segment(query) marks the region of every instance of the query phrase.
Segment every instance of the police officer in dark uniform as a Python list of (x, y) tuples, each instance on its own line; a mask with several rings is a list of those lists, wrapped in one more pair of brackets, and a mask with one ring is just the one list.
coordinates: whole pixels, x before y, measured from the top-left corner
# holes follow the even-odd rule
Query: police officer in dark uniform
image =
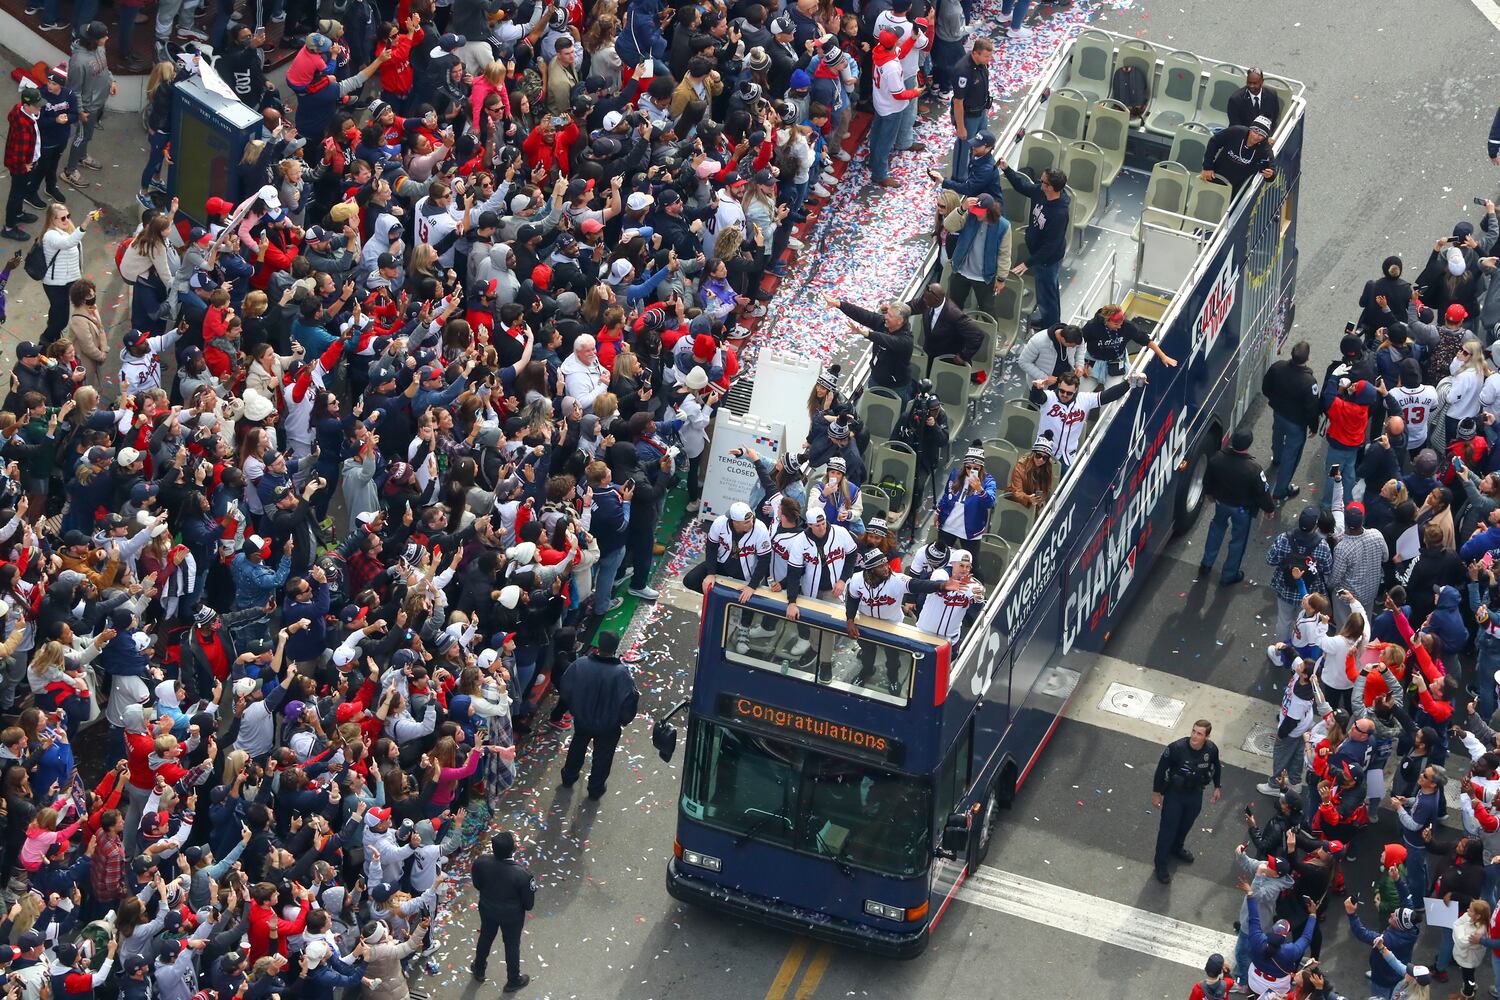
[(1166, 867), (1167, 857), (1172, 856), (1185, 863), (1193, 863), (1195, 857), (1184, 845), (1185, 838), (1201, 809), (1203, 789), (1212, 783), (1214, 789), (1211, 801), (1217, 803), (1221, 797), (1222, 768), (1217, 747), (1209, 738), (1213, 726), (1209, 721), (1201, 719), (1193, 723), (1191, 734), (1173, 742), (1165, 748), (1158, 762), (1153, 779), (1153, 803), (1161, 812), (1154, 859), (1155, 878), (1164, 885), (1171, 882), (1171, 874)]
[(984, 131), (992, 104), (989, 82), (989, 68), (993, 57), (994, 43), (990, 38), (980, 37), (974, 39), (971, 51), (960, 60), (954, 79), (952, 115), (956, 136), (952, 165), (953, 178), (960, 182), (967, 178), (974, 137)]
[(1240, 568), (1247, 545), (1253, 509), (1258, 507), (1269, 515), (1274, 514), (1275, 506), (1263, 469), (1248, 453), (1253, 443), (1253, 434), (1248, 428), (1234, 431), (1227, 446), (1208, 460), (1203, 491), (1215, 501), (1215, 511), (1209, 528), (1197, 577), (1201, 579), (1213, 568), (1228, 527), (1231, 533), (1226, 560), (1220, 578), (1220, 586), (1231, 586), (1245, 578)]
[(492, 838), (492, 855), (479, 858), (473, 865), (472, 876), (479, 899), (480, 928), (475, 959), (470, 969), (476, 981), (484, 981), (487, 962), (497, 931), (502, 935), (507, 973), (503, 991), (510, 994), (529, 984), (530, 977), (519, 972), (521, 938), (527, 913), (534, 907), (537, 884), (530, 872), (514, 859), (515, 841), (513, 832), (501, 831)]

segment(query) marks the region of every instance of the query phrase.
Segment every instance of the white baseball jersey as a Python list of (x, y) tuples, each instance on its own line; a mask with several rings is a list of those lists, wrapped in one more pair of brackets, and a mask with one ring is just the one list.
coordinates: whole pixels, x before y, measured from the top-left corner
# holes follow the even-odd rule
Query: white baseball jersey
[(1054, 456), (1062, 463), (1071, 463), (1082, 433), (1087, 415), (1100, 405), (1101, 394), (1096, 392), (1078, 392), (1070, 403), (1061, 402), (1053, 390), (1047, 388), (1044, 401), (1041, 405), (1036, 440), (1042, 440), (1050, 430), (1054, 448)]
[[(945, 636), (952, 644), (957, 644), (964, 619), (970, 608), (982, 605), (984, 598), (984, 588), (978, 581), (971, 578), (968, 588), (954, 591), (942, 590), (926, 596), (918, 614), (917, 627), (923, 631), (932, 634)], [(930, 580), (934, 582), (947, 581), (951, 576), (945, 567), (933, 571)]]
[(810, 529), (803, 532), (800, 540), (798, 564), (802, 566), (801, 592), (803, 596), (816, 597), (819, 593), (828, 591), (843, 575), (847, 560), (855, 557), (858, 551), (855, 539), (847, 529), (840, 525), (828, 524), (828, 529), (821, 543), (811, 535)]
[(790, 568), (801, 565), (801, 553), (802, 531), (801, 527), (785, 528), (778, 524), (769, 533), (772, 559), (769, 579), (778, 583), (785, 583)]
[(903, 605), (911, 582), (910, 577), (902, 573), (892, 573), (886, 580), (875, 586), (867, 584), (864, 572), (859, 572), (848, 582), (846, 590), (846, 600), (856, 601), (858, 613), (886, 622), (899, 623), (904, 621)]
[(721, 515), (712, 523), (707, 536), (707, 543), (716, 547), (717, 564), (726, 565), (738, 558), (741, 574), (739, 579), (749, 581), (754, 574), (760, 559), (770, 556), (772, 550), (769, 530), (759, 520), (752, 520), (750, 529), (736, 540), (733, 536), (727, 515)]
[(1407, 446), (1411, 451), (1419, 448), (1426, 442), (1432, 410), (1438, 405), (1438, 395), (1434, 388), (1425, 384), (1413, 389), (1398, 387), (1389, 390), (1389, 395), (1394, 399), (1401, 410), (1406, 427)]

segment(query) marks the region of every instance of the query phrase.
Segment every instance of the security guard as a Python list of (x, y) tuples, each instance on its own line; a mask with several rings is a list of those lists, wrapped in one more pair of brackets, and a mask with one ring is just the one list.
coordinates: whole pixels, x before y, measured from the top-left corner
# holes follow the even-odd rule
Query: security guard
[(1261, 466), (1247, 454), (1253, 443), (1253, 434), (1248, 428), (1234, 431), (1228, 445), (1208, 460), (1203, 490), (1215, 500), (1215, 511), (1210, 524), (1197, 579), (1210, 572), (1217, 558), (1227, 527), (1232, 529), (1225, 563), (1220, 578), (1220, 586), (1231, 586), (1245, 578), (1240, 568), (1247, 546), (1253, 508), (1258, 507), (1269, 515), (1274, 514), (1275, 506), (1267, 480)]
[(1155, 878), (1164, 885), (1171, 882), (1171, 874), (1165, 866), (1169, 855), (1185, 863), (1193, 863), (1195, 857), (1184, 845), (1185, 837), (1201, 810), (1202, 790), (1211, 783), (1214, 788), (1211, 801), (1217, 803), (1221, 797), (1222, 768), (1217, 747), (1209, 738), (1212, 728), (1211, 722), (1201, 719), (1193, 723), (1190, 735), (1172, 742), (1163, 751), (1153, 777), (1153, 803), (1161, 812), (1154, 859)]
[(475, 958), (470, 970), (477, 981), (483, 982), (489, 954), (498, 929), (502, 936), (507, 970), (503, 993), (513, 993), (527, 985), (531, 977), (519, 973), (521, 939), (527, 912), (534, 907), (537, 883), (532, 874), (514, 859), (515, 841), (513, 832), (501, 831), (492, 838), (492, 855), (479, 858), (473, 865), (472, 878), (479, 897), (480, 927)]

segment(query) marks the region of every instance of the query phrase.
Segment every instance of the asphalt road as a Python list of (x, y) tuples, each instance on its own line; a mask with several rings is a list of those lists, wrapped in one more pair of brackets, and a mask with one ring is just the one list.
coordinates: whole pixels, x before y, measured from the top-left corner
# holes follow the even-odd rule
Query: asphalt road
[[(523, 995), (595, 998), (743, 997), (1066, 996), (1172, 997), (1185, 995), (1196, 975), (1187, 964), (1123, 945), (1104, 932), (1075, 933), (973, 902), (956, 902), (922, 958), (904, 963), (875, 960), (684, 906), (665, 895), (661, 872), (671, 848), (679, 768), (654, 757), (644, 722), (628, 732), (607, 796), (597, 807), (556, 790), (556, 740), (529, 754), (511, 815), (544, 886), (525, 940), (526, 969), (537, 977)], [(1321, 5), (1275, 0), (1248, 5), (1181, 0), (1095, 13), (1098, 26), (1207, 55), (1256, 64), (1307, 83), (1309, 108), (1301, 194), (1298, 337), (1312, 341), (1317, 369), (1331, 357), (1360, 288), (1391, 252), (1403, 255), (1412, 274), (1458, 218), (1476, 218), (1471, 198), (1495, 194), (1500, 174), (1482, 155), (1500, 77), (1500, 33), (1466, 0), (1434, 0), (1415, 6)], [(1057, 906), (1067, 908), (1068, 890), (1227, 934), (1240, 902), (1229, 875), (1230, 854), (1244, 829), (1238, 815), (1262, 775), (1245, 767), (1228, 767), (1224, 801), (1206, 808), (1191, 841), (1201, 860), (1164, 888), (1150, 880), (1149, 851), (1157, 823), (1149, 801), (1149, 772), (1160, 750), (1156, 742), (1071, 719), (1064, 722), (1003, 825), (989, 864), (1059, 889)], [(1113, 637), (1109, 655), (1206, 687), (1248, 695), (1273, 720), (1275, 695), (1262, 653), (1273, 601), (1257, 568), (1278, 524), (1259, 520), (1246, 562), (1251, 581), (1230, 590), (1191, 582), (1206, 522), (1174, 546), (1138, 596), (1136, 609), (1169, 609), (1163, 614), (1138, 613)], [(657, 712), (687, 689), (695, 647), (696, 615), (663, 605), (643, 627), (643, 711)], [(1339, 915), (1329, 921), (1323, 957), (1341, 989), (1356, 996), (1362, 988), (1366, 949), (1351, 941)], [(462, 896), (436, 996), (475, 994), (462, 972), (473, 924)], [(1266, 456), (1270, 418), (1256, 409), (1257, 453)], [(1367, 851), (1348, 876), (1354, 886), (1371, 878)], [(1304, 497), (1315, 497), (1315, 474), (1303, 474)], [(1321, 450), (1310, 446), (1303, 469), (1321, 461)]]

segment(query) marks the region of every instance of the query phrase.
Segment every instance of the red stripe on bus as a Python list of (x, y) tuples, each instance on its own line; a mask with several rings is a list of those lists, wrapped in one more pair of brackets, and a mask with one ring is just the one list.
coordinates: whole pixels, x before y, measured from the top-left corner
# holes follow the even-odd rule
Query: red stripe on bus
[(936, 651), (935, 706), (942, 706), (945, 702), (949, 687), (949, 666), (952, 653), (951, 648), (951, 643), (945, 641), (938, 646)]

